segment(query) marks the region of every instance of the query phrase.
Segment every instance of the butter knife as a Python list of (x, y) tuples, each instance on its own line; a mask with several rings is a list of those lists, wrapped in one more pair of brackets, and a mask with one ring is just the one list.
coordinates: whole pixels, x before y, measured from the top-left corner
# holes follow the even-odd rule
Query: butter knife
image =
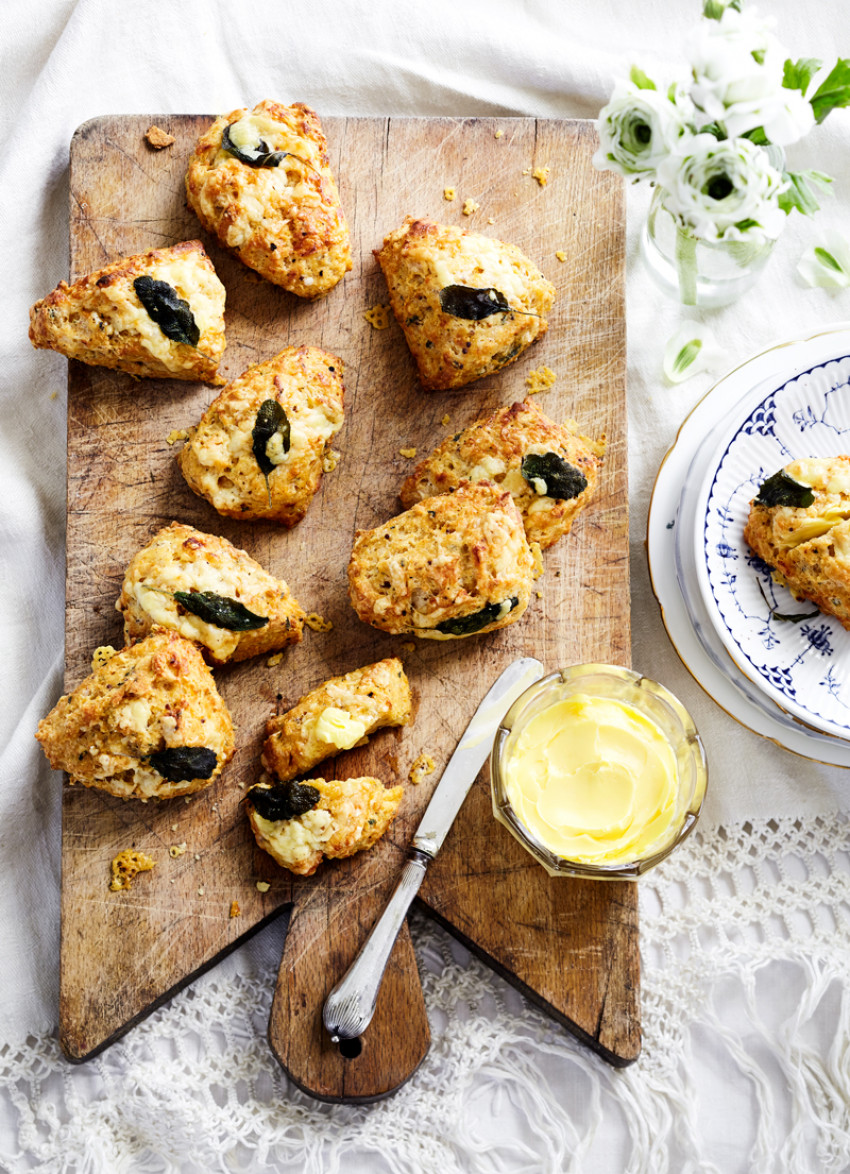
[(434, 859), (489, 753), (499, 724), (512, 703), (543, 674), (543, 666), (534, 658), (519, 658), (505, 669), (480, 703), (445, 769), (425, 811), (409, 848), (406, 862), (392, 895), (348, 971), (327, 997), (323, 1010), (324, 1025), (333, 1043), (357, 1039), (371, 1022), (386, 967), (409, 908), (420, 887), (429, 863)]

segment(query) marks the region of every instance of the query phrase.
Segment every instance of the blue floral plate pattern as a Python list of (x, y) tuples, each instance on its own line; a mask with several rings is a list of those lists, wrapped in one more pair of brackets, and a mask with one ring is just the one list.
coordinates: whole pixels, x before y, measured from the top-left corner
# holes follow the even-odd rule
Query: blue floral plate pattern
[[(733, 413), (708, 464), (697, 502), (694, 542), (699, 590), (720, 639), (739, 669), (780, 707), (815, 729), (843, 738), (850, 736), (850, 635), (835, 618), (823, 614), (775, 583), (768, 568), (749, 548), (742, 538), (750, 503), (762, 482), (794, 459), (850, 453), (850, 354), (841, 354), (810, 368), (765, 393), (754, 406), (749, 401), (741, 416)], [(801, 617), (795, 623), (775, 615)]]

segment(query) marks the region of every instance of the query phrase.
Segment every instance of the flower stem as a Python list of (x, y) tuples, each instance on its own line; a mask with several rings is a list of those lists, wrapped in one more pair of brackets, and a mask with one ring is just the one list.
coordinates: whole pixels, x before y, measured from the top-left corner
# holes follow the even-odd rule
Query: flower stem
[(677, 224), (676, 229), (676, 248), (675, 253), (678, 278), (680, 300), (685, 305), (697, 305), (697, 271), (696, 254), (697, 242), (696, 238), (691, 232)]

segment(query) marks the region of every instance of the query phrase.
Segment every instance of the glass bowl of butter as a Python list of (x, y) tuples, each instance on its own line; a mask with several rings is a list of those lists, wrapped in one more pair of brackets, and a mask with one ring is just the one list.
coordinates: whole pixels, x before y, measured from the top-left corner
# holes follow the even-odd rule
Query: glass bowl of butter
[(693, 721), (683, 705), (664, 686), (624, 667), (602, 664), (575, 665), (546, 676), (523, 693), (509, 710), (498, 729), (491, 756), (493, 814), (551, 875), (634, 880), (668, 856), (686, 838), (696, 824), (706, 790), (707, 767), (704, 749)]

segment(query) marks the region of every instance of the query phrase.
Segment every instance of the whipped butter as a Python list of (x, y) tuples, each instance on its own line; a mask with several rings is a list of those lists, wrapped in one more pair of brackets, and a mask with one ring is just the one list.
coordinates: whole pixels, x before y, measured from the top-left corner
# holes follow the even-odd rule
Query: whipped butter
[(655, 722), (625, 701), (578, 692), (554, 703), (533, 716), (509, 744), (503, 770), (506, 796), (517, 819), (540, 844), (564, 860), (593, 865), (622, 865), (653, 855), (675, 838), (682, 817), (677, 759), (667, 737)]

